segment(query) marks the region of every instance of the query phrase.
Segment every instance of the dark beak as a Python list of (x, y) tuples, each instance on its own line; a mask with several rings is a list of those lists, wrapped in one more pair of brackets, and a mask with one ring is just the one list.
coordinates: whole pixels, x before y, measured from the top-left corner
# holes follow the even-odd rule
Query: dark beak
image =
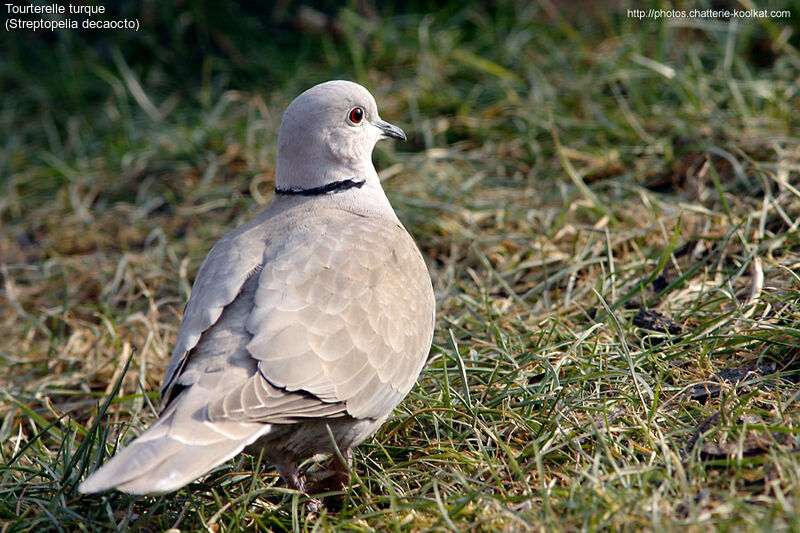
[(382, 120), (378, 120), (375, 124), (381, 131), (383, 137), (392, 138), (404, 141), (408, 140), (407, 139), (406, 134), (398, 127), (390, 123), (386, 122)]

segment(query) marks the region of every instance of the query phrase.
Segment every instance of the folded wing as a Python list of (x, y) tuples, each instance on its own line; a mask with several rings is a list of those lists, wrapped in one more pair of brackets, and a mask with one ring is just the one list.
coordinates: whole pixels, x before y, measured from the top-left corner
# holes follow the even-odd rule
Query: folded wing
[(389, 413), (412, 387), (426, 358), (432, 337), (434, 309), (432, 289), (424, 262), (412, 239), (401, 226), (383, 219), (361, 217), (344, 211), (331, 211), (314, 218), (318, 222), (292, 231), (290, 237), (278, 247), (267, 247), (246, 328), (253, 338), (247, 343), (247, 350), (258, 363), (258, 371), (245, 383), (212, 404), (209, 411), (211, 418), (274, 422), (288, 418), (349, 415), (356, 418), (379, 418)]

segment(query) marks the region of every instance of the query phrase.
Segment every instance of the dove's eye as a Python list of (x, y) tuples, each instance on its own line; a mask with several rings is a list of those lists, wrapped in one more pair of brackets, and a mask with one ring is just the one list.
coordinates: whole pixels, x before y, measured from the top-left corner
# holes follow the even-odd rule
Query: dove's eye
[(360, 124), (364, 117), (364, 112), (363, 108), (359, 107), (355, 107), (351, 109), (348, 115), (348, 120), (351, 124), (356, 125)]

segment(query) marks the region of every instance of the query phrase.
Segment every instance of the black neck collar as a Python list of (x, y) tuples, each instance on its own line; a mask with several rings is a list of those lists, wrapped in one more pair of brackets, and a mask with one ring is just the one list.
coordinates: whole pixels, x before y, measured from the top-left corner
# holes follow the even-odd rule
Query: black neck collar
[(276, 186), (275, 190), (276, 194), (302, 196), (318, 196), (339, 193), (354, 188), (360, 188), (367, 182), (364, 180), (360, 181), (356, 181), (352, 179), (343, 179), (345, 180), (336, 181), (317, 187), (302, 189), (291, 188), (287, 189), (281, 188)]

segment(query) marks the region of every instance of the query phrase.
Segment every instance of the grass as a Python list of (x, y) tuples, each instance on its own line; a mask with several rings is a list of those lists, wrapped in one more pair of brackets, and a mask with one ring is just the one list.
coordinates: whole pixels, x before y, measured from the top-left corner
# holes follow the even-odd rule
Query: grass
[[(322, 29), (297, 29), (299, 8), (260, 14), (234, 5), (221, 15), (189, 2), (182, 26), (165, 24), (172, 14), (123, 3), (151, 25), (134, 38), (116, 34), (2, 35), (9, 59), (1, 65), (3, 149), (0, 158), (0, 353), (4, 371), (0, 381), (0, 532), (57, 531), (414, 530), (797, 530), (800, 520), (800, 408), (797, 388), (800, 350), (800, 48), (797, 6), (787, 2), (758, 7), (792, 10), (791, 17), (732, 22), (719, 19), (633, 20), (622, 7), (583, 5), (577, 14), (546, 0), (534, 3), (454, 4), (436, 13), (344, 7)], [(357, 450), (355, 476), (341, 510), (308, 514), (299, 495), (284, 488), (270, 466), (242, 456), (172, 496), (137, 498), (118, 493), (81, 497), (75, 488), (84, 475), (148, 425), (191, 281), (210, 246), (224, 233), (256, 214), (271, 199), (277, 132), (282, 110), (297, 93), (316, 82), (339, 77), (361, 81), (375, 93), (384, 118), (404, 127), (410, 142), (380, 144), (374, 156), (391, 201), (427, 258), (437, 294), (437, 330), (430, 357), (417, 385), (380, 432)]]

